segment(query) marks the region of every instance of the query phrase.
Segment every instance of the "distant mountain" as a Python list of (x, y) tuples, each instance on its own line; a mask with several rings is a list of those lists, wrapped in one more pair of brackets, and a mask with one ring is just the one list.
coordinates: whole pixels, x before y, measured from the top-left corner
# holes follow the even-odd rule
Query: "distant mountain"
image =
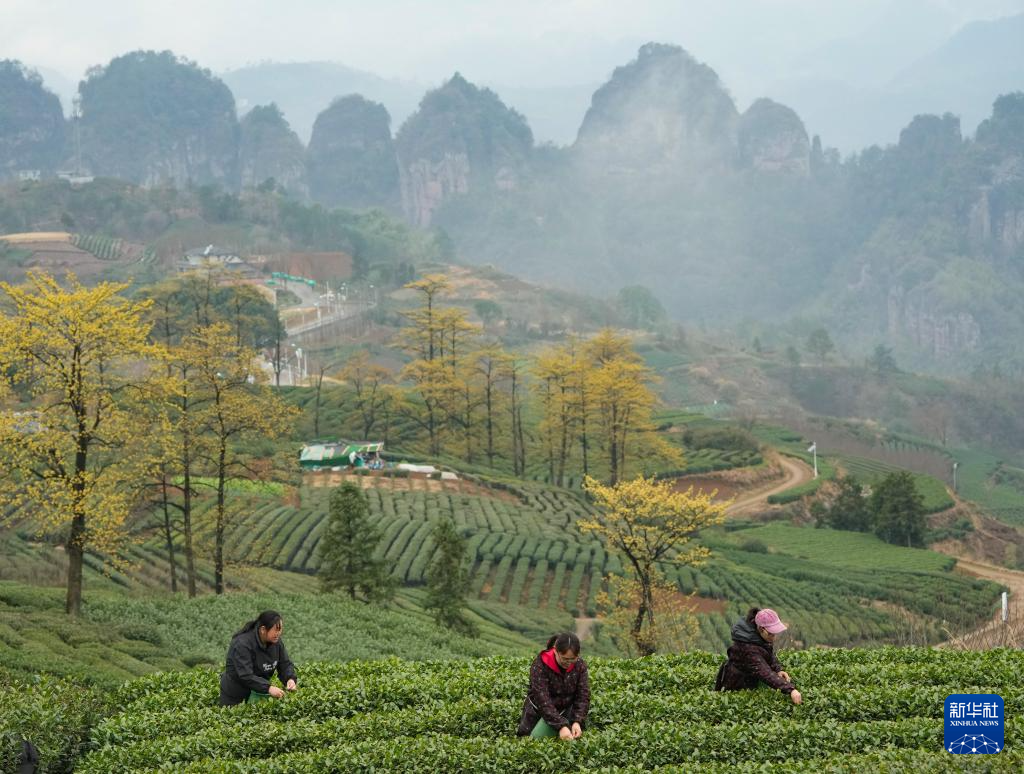
[(946, 110), (959, 114), (966, 131), (972, 131), (990, 113), (995, 96), (1024, 89), (1024, 14), (992, 21), (975, 22), (966, 26), (935, 51), (899, 73), (887, 87), (887, 91), (902, 95), (917, 112), (938, 112)]
[[(771, 89), (770, 96), (793, 106), (804, 120), (812, 134), (819, 134), (826, 145), (840, 148), (844, 153), (858, 151), (873, 144), (885, 145), (897, 141), (900, 129), (918, 114), (951, 112), (961, 117), (963, 129), (970, 134), (990, 112), (993, 101), (999, 95), (1024, 88), (1024, 14), (968, 24), (932, 51), (911, 61), (904, 61), (889, 79), (878, 80), (876, 67), (868, 78), (840, 65), (829, 65), (824, 59), (812, 58), (803, 70), (807, 76), (780, 83)], [(865, 51), (874, 51), (867, 41), (859, 40)], [(888, 56), (881, 60), (896, 63), (898, 59)], [(839, 52), (836, 60), (845, 61), (845, 57)]]
[(305, 199), (309, 194), (305, 156), (305, 149), (275, 104), (253, 108), (247, 113), (240, 123), (239, 164), (241, 188), (257, 187), (271, 178), (280, 187), (296, 198)]
[(136, 51), (115, 58), (104, 67), (93, 69), (81, 88), (81, 138), (84, 163), (93, 174), (149, 185), (171, 182), (178, 186), (218, 184), (234, 190), (238, 185), (238, 155), (239, 133), (235, 102), (229, 88), (209, 71), (170, 52)]
[(402, 203), (408, 219), (418, 225), (429, 225), (436, 209), (448, 199), (460, 195), (480, 196), (499, 190), (513, 190), (519, 186), (522, 173), (533, 146), (533, 135), (523, 116), (503, 103), (498, 95), (486, 88), (481, 89), (456, 73), (445, 84), (425, 96), (415, 114), (402, 126), (395, 140), (401, 178)]
[[(788, 106), (763, 98), (739, 114), (715, 71), (676, 45), (646, 44), (595, 93), (574, 145), (557, 151), (535, 148), (515, 185), (472, 188), (423, 186), (446, 193), (429, 222), (444, 229), (466, 260), (497, 266), (534, 279), (605, 295), (636, 283), (650, 288), (676, 319), (731, 324), (744, 319), (821, 322), (850, 351), (870, 351), (880, 340), (896, 347), (902, 363), (964, 370), (998, 361), (1003, 369), (1024, 373), (1024, 265), (1024, 91), (999, 97), (974, 141), (964, 136), (958, 116), (945, 112), (913, 118), (893, 129), (899, 143), (868, 149), (846, 161), (808, 136), (801, 114)], [(458, 108), (474, 118), (481, 113), (467, 105)], [(457, 158), (445, 145), (444, 160)]]
[(292, 129), (308, 144), (316, 118), (338, 97), (357, 94), (386, 106), (395, 127), (399, 126), (416, 108), (426, 89), (423, 84), (387, 79), (334, 62), (315, 62), (285, 63), (266, 62), (222, 73), (221, 77), (233, 92), (240, 115), (256, 106), (274, 103), (280, 108)]
[(644, 170), (649, 173), (663, 170), (677, 173), (682, 169), (714, 167), (723, 161), (730, 162), (733, 156), (738, 113), (732, 99), (714, 71), (677, 46), (649, 42), (641, 47), (635, 60), (615, 69), (610, 79), (595, 92), (574, 146), (578, 157), (601, 173)]
[(364, 208), (378, 206), (399, 210), (399, 171), (388, 112), (384, 106), (357, 95), (350, 95), (336, 100), (317, 117), (307, 153), (311, 194), (315, 201), (330, 207)]
[(46, 89), (40, 76), (34, 71), (13, 60), (0, 60), (0, 180), (15, 177), (22, 171), (51, 172), (60, 163), (65, 141), (64, 119), (58, 97)]
[[(278, 63), (266, 62), (222, 73), (221, 77), (234, 93), (240, 115), (257, 105), (278, 104), (294, 132), (308, 145), (316, 117), (339, 97), (356, 94), (385, 106), (391, 118), (392, 132), (396, 133), (403, 123), (416, 109), (423, 96), (433, 86), (424, 83), (390, 79), (333, 62)], [(538, 141), (567, 146), (573, 142), (598, 83), (526, 87), (483, 81), (484, 85), (501, 95), (507, 104), (526, 116)]]

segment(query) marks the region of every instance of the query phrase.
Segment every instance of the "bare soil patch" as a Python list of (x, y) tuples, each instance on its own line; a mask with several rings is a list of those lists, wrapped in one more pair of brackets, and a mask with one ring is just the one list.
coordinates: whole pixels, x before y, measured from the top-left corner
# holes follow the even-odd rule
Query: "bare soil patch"
[(575, 621), (575, 633), (582, 642), (590, 637), (594, 625), (598, 619), (591, 617), (578, 617), (574, 619)]
[(681, 604), (695, 613), (725, 613), (727, 609), (726, 601), (698, 596), (690, 597), (683, 595)]
[(934, 529), (949, 527), (966, 517), (974, 528), (959, 539), (952, 538), (929, 545), (931, 549), (950, 555), (993, 565), (1013, 565), (1024, 558), (1024, 534), (1020, 529), (996, 520), (979, 512), (967, 503), (960, 502), (955, 507), (929, 517), (929, 526)]
[(493, 498), (510, 502), (519, 503), (520, 499), (510, 492), (490, 488), (465, 479), (447, 480), (429, 479), (426, 474), (413, 473), (406, 477), (385, 476), (382, 472), (374, 471), (358, 475), (344, 468), (340, 471), (324, 471), (308, 472), (303, 475), (303, 483), (312, 487), (335, 487), (347, 481), (353, 482), (364, 489), (377, 488), (401, 491), (445, 492)]
[(736, 484), (724, 481), (716, 476), (699, 475), (687, 476), (676, 479), (674, 490), (682, 492), (692, 487), (695, 493), (708, 493), (718, 490), (714, 500), (721, 501), (732, 499), (742, 488)]

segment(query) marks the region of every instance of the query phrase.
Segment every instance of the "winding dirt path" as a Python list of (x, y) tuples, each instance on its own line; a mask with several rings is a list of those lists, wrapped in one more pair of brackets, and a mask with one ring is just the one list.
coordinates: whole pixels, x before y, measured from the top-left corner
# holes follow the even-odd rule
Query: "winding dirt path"
[(796, 459), (784, 456), (779, 456), (778, 461), (784, 472), (784, 478), (780, 481), (774, 481), (762, 487), (747, 491), (738, 496), (727, 508), (727, 515), (734, 516), (767, 505), (767, 498), (772, 495), (777, 494), (811, 480), (813, 476), (813, 471), (808, 465)]

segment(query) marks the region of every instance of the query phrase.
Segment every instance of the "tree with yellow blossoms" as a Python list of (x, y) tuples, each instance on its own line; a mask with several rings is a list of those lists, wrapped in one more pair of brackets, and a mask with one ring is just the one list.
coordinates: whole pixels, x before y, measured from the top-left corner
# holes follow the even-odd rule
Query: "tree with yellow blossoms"
[(622, 556), (637, 585), (630, 635), (640, 653), (646, 655), (654, 652), (654, 644), (643, 629), (658, 630), (656, 594), (659, 582), (659, 564), (693, 565), (702, 562), (710, 553), (707, 548), (691, 544), (694, 534), (703, 528), (719, 524), (724, 520), (726, 503), (714, 502), (714, 493), (694, 492), (692, 487), (684, 492), (674, 491), (672, 482), (659, 482), (652, 478), (639, 477), (607, 486), (588, 476), (583, 487), (593, 499), (598, 510), (597, 516), (577, 522), (582, 533), (594, 533), (611, 549)]
[(0, 497), (5, 504), (29, 506), (40, 531), (52, 533), (66, 530), (63, 542), (68, 558), (66, 612), (77, 616), (81, 611), (83, 559), (86, 548), (111, 553), (125, 536), (124, 524), (159, 456), (159, 444), (148, 444), (155, 419), (146, 385), (161, 350), (148, 339), (150, 325), (144, 321), (148, 302), (131, 302), (121, 295), (128, 285), (108, 282), (87, 289), (70, 274), (64, 286), (45, 273), (30, 273), (25, 287), (0, 283), (12, 313), (0, 315), (0, 389), (5, 399), (0, 409)]
[(404, 286), (419, 293), (422, 305), (403, 314), (412, 324), (403, 329), (400, 337), (402, 346), (413, 358), (403, 369), (402, 379), (411, 385), (410, 394), (419, 400), (406, 403), (407, 415), (426, 432), (431, 454), (439, 454), (444, 436), (455, 434), (461, 441), (466, 457), (472, 460), (476, 405), (471, 384), (473, 377), (468, 365), (467, 357), (479, 332), (478, 328), (467, 321), (465, 312), (457, 308), (439, 306), (439, 296), (451, 286), (445, 275), (431, 274)]
[(261, 471), (245, 450), (245, 443), (258, 439), (278, 437), (288, 431), (299, 414), (298, 409), (285, 403), (281, 397), (265, 385), (266, 377), (259, 365), (257, 352), (237, 343), (230, 326), (226, 322), (195, 329), (182, 344), (193, 366), (196, 387), (205, 396), (196, 416), (198, 427), (207, 437), (207, 465), (214, 482), (216, 500), (214, 510), (214, 584), (217, 595), (224, 592), (224, 540), (229, 514), (227, 506), (227, 486), (230, 479), (261, 479), (268, 471)]
[(658, 399), (652, 388), (658, 378), (634, 350), (631, 339), (617, 334), (610, 329), (604, 329), (583, 345), (583, 356), (588, 361), (589, 410), (595, 414), (592, 435), (602, 444), (609, 471), (609, 483), (614, 484), (627, 474), (627, 463), (632, 457), (653, 458), (682, 467), (682, 455), (679, 449), (657, 435), (652, 419), (653, 411)]
[(338, 376), (350, 387), (352, 392), (354, 413), (358, 415), (360, 438), (369, 439), (381, 421), (387, 403), (391, 397), (387, 387), (393, 383), (394, 375), (388, 368), (371, 362), (370, 357), (364, 350), (350, 357)]

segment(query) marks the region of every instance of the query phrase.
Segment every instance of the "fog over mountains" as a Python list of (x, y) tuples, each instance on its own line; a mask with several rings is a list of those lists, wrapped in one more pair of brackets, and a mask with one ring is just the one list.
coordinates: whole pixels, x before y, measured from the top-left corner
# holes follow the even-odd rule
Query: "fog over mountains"
[[(332, 63), (263, 64), (229, 71), (223, 79), (172, 52), (134, 51), (90, 71), (80, 87), (82, 163), (87, 171), (147, 186), (220, 186), (230, 195), (257, 187), (330, 207), (379, 208), (447, 236), (462, 261), (495, 264), (519, 276), (604, 296), (631, 285), (647, 285), (676, 319), (698, 324), (828, 326), (841, 345), (857, 353), (887, 341), (907, 363), (963, 370), (995, 362), (1024, 369), (1024, 178), (1024, 80), (1020, 78), (1023, 14), (969, 25), (925, 56), (916, 58), (878, 86), (880, 73), (901, 62), (898, 56), (876, 64), (857, 94), (829, 93), (845, 109), (817, 114), (800, 106), (808, 91), (784, 100), (769, 92), (741, 100), (713, 62), (672, 43), (643, 42), (592, 88), (561, 83), (500, 91), (460, 71), (429, 88)], [(76, 162), (72, 134), (58, 101), (26, 67), (9, 62), (0, 69), (0, 95), (7, 110), (0, 134), (0, 179), (38, 170), (45, 176)], [(830, 120), (835, 135), (852, 137), (888, 122), (892, 139), (849, 155), (819, 125)], [(837, 55), (821, 76), (849, 77), (857, 68)], [(920, 48), (939, 34), (937, 25), (919, 33)]]
[[(906, 23), (912, 8), (896, 8), (855, 38), (834, 41), (779, 68), (766, 68), (770, 75), (754, 89), (746, 81), (730, 78), (730, 68), (712, 61), (742, 106), (765, 95), (791, 105), (803, 118), (809, 130), (846, 154), (874, 144), (885, 145), (897, 141), (900, 129), (919, 113), (950, 112), (960, 116), (964, 131), (970, 134), (987, 115), (995, 96), (1024, 87), (1024, 14), (968, 24), (950, 36), (945, 31), (950, 20), (941, 14), (919, 14), (914, 24)], [(252, 105), (277, 102), (301, 138), (308, 139), (315, 115), (331, 97), (357, 92), (388, 107), (396, 128), (412, 112), (424, 92), (435, 84), (382, 78), (335, 63), (274, 64), (269, 62), (225, 72), (222, 76), (238, 97), (240, 112)], [(483, 78), (478, 81), (499, 93), (505, 102), (526, 116), (538, 141), (564, 145), (572, 143), (599, 80), (573, 84), (517, 86)], [(624, 62), (644, 41), (635, 40), (627, 51), (623, 45), (613, 46)], [(691, 46), (682, 40), (683, 47), (699, 55), (700, 41)], [(458, 68), (473, 80), (472, 69)]]
[[(717, 69), (741, 109), (766, 96), (793, 106), (812, 132), (844, 153), (897, 141), (899, 130), (918, 112), (951, 112), (961, 116), (964, 131), (971, 134), (997, 95), (1020, 87), (1023, 0), (978, 0), (969, 4), (939, 0), (868, 0), (822, 4), (791, 0), (768, 4), (726, 0), (714, 6), (653, 0), (638, 7), (609, 1), (581, 12), (567, 3), (521, 3), (512, 8), (482, 2), (463, 7), (393, 9), (390, 0), (373, 7), (305, 0), (288, 9), (259, 1), (243, 16), (229, 17), (230, 3), (216, 9), (195, 0), (181, 0), (177, 15), (152, 6), (142, 15), (118, 0), (101, 0), (100, 5), (116, 5), (122, 34), (116, 36), (75, 5), (62, 13), (82, 35), (65, 41), (46, 19), (47, 8), (23, 3), (16, 15), (21, 23), (0, 31), (0, 51), (38, 68), (70, 114), (71, 100), (87, 66), (100, 65), (128, 47), (174, 51), (218, 72), (235, 93), (240, 113), (274, 100), (303, 141), (308, 141), (316, 114), (334, 97), (357, 92), (388, 107), (395, 132), (426, 91), (439, 85), (457, 70), (473, 82), (492, 88), (527, 117), (538, 141), (571, 144), (594, 90), (647, 40), (674, 42)], [(37, 35), (24, 34), (36, 21), (42, 27)], [(232, 36), (215, 34), (230, 27)]]

